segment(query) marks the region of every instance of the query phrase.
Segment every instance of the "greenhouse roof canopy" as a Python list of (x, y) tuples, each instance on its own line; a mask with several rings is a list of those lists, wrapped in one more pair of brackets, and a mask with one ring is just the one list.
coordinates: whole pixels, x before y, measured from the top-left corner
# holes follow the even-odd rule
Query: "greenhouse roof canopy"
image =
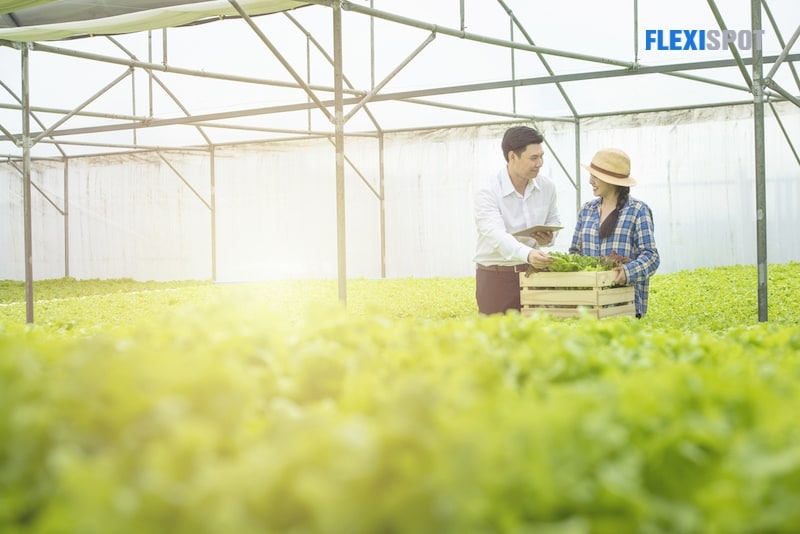
[[(575, 121), (591, 116), (752, 103), (754, 70), (763, 68), (765, 98), (798, 103), (800, 81), (793, 63), (800, 55), (792, 52), (800, 28), (796, 0), (708, 0), (707, 6), (692, 0), (629, 3), (567, 2), (543, 4), (522, 0), (467, 0), (443, 2), (372, 0), (224, 0), (204, 1), (182, 0), (0, 0), (0, 157), (18, 157), (22, 139), (22, 70), (29, 69), (31, 118), (42, 128), (32, 133), (31, 157), (77, 156), (156, 147), (198, 147), (334, 134), (336, 96), (340, 96), (347, 134), (514, 121)], [(22, 69), (8, 69), (24, 55), (31, 57)], [(151, 30), (163, 30), (162, 38), (154, 38)]]
[[(123, 34), (183, 25), (205, 18), (238, 14), (229, 1), (173, 0), (138, 0), (134, 2), (127, 0), (0, 0), (0, 38), (15, 41), (49, 41), (84, 35)], [(251, 15), (267, 14), (294, 8), (305, 4), (295, 0), (242, 0), (238, 3)]]

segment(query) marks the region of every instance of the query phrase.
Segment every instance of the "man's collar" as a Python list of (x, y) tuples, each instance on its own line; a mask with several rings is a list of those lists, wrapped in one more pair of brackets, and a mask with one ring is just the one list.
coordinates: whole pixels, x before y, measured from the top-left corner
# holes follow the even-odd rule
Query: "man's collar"
[[(501, 176), (500, 179), (502, 196), (506, 196), (516, 191), (513, 184), (507, 168), (500, 171)], [(528, 180), (528, 185), (526, 185), (526, 193), (531, 186), (534, 190), (539, 190), (539, 185), (536, 179)]]
[(500, 176), (499, 178), (501, 189), (502, 196), (507, 196), (516, 191), (512, 182), (507, 168), (503, 168), (500, 172)]

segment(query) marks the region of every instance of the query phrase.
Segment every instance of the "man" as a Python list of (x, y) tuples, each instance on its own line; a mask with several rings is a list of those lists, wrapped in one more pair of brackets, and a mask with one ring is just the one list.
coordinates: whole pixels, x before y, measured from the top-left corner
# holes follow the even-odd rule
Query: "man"
[(521, 310), (519, 273), (526, 271), (529, 265), (542, 269), (554, 260), (538, 248), (553, 244), (554, 232), (549, 230), (533, 232), (528, 236), (518, 238), (511, 234), (537, 225), (562, 226), (557, 207), (557, 194), (554, 182), (547, 177), (538, 175), (543, 163), (543, 136), (536, 130), (523, 126), (509, 128), (504, 134), (501, 145), (506, 164), (500, 171), (478, 187), (475, 196), (475, 218), (478, 235), (475, 258), (476, 268), (476, 298), (480, 314), (504, 313), (509, 310)]

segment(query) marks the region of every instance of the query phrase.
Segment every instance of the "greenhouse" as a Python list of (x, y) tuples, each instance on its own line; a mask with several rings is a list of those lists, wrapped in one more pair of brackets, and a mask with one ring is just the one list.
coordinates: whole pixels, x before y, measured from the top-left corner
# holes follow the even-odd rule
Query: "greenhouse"
[[(0, 0), (0, 322), (3, 393), (0, 421), (0, 530), (12, 532), (754, 532), (793, 532), (799, 529), (800, 444), (790, 407), (800, 400), (800, 285), (800, 99), (800, 10), (794, 0), (539, 3), (522, 0), (389, 1), (293, 0), (162, 1)], [(508, 127), (530, 125), (544, 135), (544, 174), (556, 183), (562, 225), (550, 251), (568, 250), (581, 206), (594, 197), (584, 165), (599, 148), (626, 150), (638, 184), (632, 193), (651, 207), (660, 260), (646, 317), (556, 319), (550, 314), (483, 316), (475, 308), (476, 224), (473, 204), (478, 182), (504, 166), (500, 141)]]

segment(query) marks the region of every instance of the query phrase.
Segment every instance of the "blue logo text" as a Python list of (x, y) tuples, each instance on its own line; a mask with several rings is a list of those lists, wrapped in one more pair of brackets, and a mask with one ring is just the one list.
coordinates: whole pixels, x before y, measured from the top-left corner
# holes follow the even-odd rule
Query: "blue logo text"
[(727, 47), (730, 43), (736, 46), (741, 50), (762, 49), (762, 38), (765, 30), (720, 30), (678, 29), (664, 30), (646, 29), (645, 34), (645, 50), (655, 49), (660, 50), (716, 50)]

